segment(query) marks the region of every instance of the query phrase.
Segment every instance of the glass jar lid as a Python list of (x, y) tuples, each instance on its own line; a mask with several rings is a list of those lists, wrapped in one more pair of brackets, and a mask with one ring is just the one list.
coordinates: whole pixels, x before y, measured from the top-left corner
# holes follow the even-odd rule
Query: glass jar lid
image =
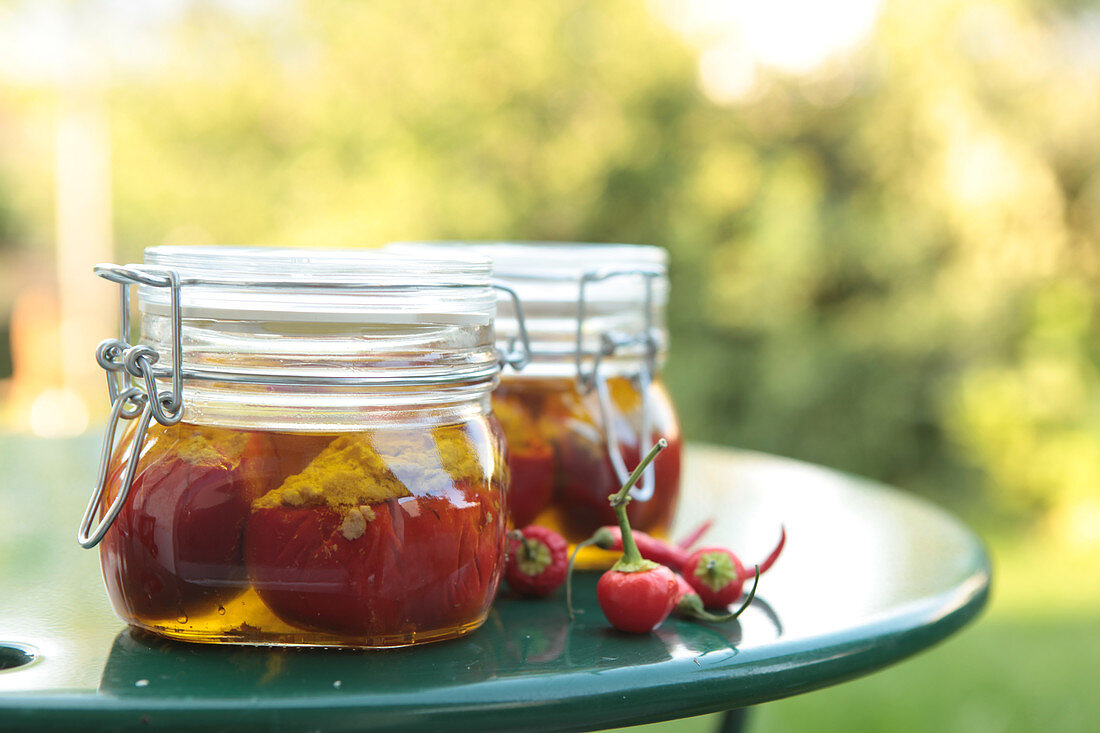
[[(468, 253), (418, 258), (368, 250), (308, 250), (247, 247), (160, 247), (147, 250), (144, 265), (97, 265), (97, 274), (121, 285), (120, 338), (104, 340), (97, 351), (97, 361), (109, 374), (112, 404), (123, 391), (131, 391), (120, 416), (130, 418), (147, 403), (157, 421), (168, 425), (187, 409), (189, 418), (245, 426), (307, 430), (318, 425), (341, 427), (363, 420), (368, 412), (398, 406), (451, 404), (484, 398), (495, 384), (503, 358), (495, 346), (493, 326), (497, 300), (488, 259)], [(142, 337), (137, 345), (130, 345), (129, 292), (137, 284)], [(133, 394), (135, 380), (145, 389)]]
[[(586, 379), (584, 362), (589, 362), (597, 354), (604, 354), (608, 373), (634, 372), (638, 358), (647, 358), (653, 371), (662, 357), (668, 340), (664, 328), (664, 310), (668, 300), (667, 251), (651, 245), (546, 242), (403, 242), (387, 245), (388, 250), (418, 256), (440, 256), (455, 252), (491, 258), (496, 278), (514, 290), (520, 300), (531, 342), (531, 361), (522, 374), (532, 377), (576, 376)], [(510, 343), (519, 335), (520, 321), (511, 302), (501, 298), (496, 323), (497, 342)]]
[(652, 273), (652, 307), (663, 308), (668, 299), (667, 253), (664, 248), (650, 245), (598, 243), (542, 242), (400, 242), (387, 245), (388, 250), (423, 255), (427, 253), (478, 255), (491, 259), (494, 273), (515, 288), (524, 305), (537, 308), (539, 304), (575, 304), (578, 299), (578, 281), (587, 277), (585, 296), (588, 303), (616, 307), (621, 310), (641, 309), (647, 300), (645, 278), (629, 274), (643, 272)]
[(172, 300), (177, 297), (183, 378), (245, 383), (410, 386), (495, 378), (498, 365), (492, 334), (497, 298), (490, 279), (491, 261), (475, 254), (458, 252), (446, 257), (411, 257), (370, 250), (317, 250), (206, 246), (202, 247), (153, 247), (145, 251), (145, 265), (134, 268), (148, 273), (174, 273), (176, 288), (142, 282), (137, 290), (143, 342), (161, 355), (157, 376), (163, 376), (177, 336)]
[[(442, 257), (412, 259), (374, 250), (320, 250), (256, 247), (166, 246), (145, 249), (144, 264), (173, 270), (180, 276), (182, 317), (257, 322), (354, 323), (362, 324), (447, 323), (466, 325), (487, 325), (495, 314), (496, 295), (489, 284), (493, 266), (487, 257), (457, 250)], [(141, 312), (167, 316), (170, 311), (170, 291), (144, 284), (137, 289)]]

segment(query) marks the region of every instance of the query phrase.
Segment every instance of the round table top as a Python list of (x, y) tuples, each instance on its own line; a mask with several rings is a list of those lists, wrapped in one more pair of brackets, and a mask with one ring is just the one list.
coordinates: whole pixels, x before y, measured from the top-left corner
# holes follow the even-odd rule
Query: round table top
[[(582, 730), (656, 721), (725, 710), (802, 693), (866, 674), (934, 644), (973, 619), (987, 601), (990, 565), (981, 542), (964, 525), (940, 509), (895, 490), (812, 465), (761, 454), (698, 446), (688, 447), (678, 528), (690, 527), (709, 516), (716, 520), (706, 539), (721, 542), (749, 560), (766, 556), (785, 524), (789, 542), (777, 565), (761, 579), (756, 601), (738, 621), (711, 625), (671, 619), (652, 635), (630, 636), (609, 629), (595, 601), (595, 573), (582, 574), (576, 588), (578, 616), (569, 624), (561, 596), (536, 602), (501, 593), (484, 628), (461, 640), (381, 652), (212, 646), (165, 641), (129, 629), (111, 613), (98, 571), (98, 553), (80, 549), (73, 538), (94, 471), (98, 442), (93, 438), (53, 441), (2, 435), (0, 445), (0, 645), (0, 691), (0, 728), (50, 726), (87, 729), (155, 726), (332, 730)], [(14, 667), (30, 652), (35, 661)]]

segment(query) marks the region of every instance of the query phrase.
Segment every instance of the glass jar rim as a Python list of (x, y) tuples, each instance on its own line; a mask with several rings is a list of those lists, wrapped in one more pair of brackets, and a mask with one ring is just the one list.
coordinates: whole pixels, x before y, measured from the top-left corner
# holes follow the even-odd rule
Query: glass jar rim
[(623, 243), (503, 240), (467, 241), (445, 240), (419, 242), (405, 241), (390, 243), (385, 248), (418, 255), (453, 253), (468, 256), (482, 256), (491, 260), (494, 274), (500, 277), (522, 279), (576, 279), (599, 270), (643, 268), (662, 274), (667, 270), (668, 256), (664, 248), (655, 245)]
[[(487, 257), (491, 260), (495, 278), (515, 288), (531, 320), (539, 320), (542, 307), (575, 307), (581, 297), (592, 306), (627, 312), (644, 310), (647, 303), (654, 308), (663, 308), (668, 301), (667, 251), (660, 246), (635, 244), (540, 241), (440, 241), (404, 242), (386, 244), (387, 250), (412, 256), (445, 256), (454, 253)], [(501, 304), (506, 313), (509, 304), (502, 299)]]
[(168, 245), (145, 248), (144, 255), (145, 264), (174, 269), (184, 278), (196, 284), (229, 285), (265, 284), (274, 287), (293, 282), (306, 281), (338, 285), (366, 277), (381, 281), (396, 278), (407, 278), (410, 273), (435, 277), (429, 284), (484, 285), (489, 282), (493, 267), (489, 256), (455, 250), (445, 256), (404, 256), (373, 248), (294, 248), (254, 245)]
[[(317, 249), (252, 246), (201, 246), (152, 246), (144, 251), (145, 267), (170, 269), (179, 276), (182, 317), (252, 321), (391, 324), (431, 322), (474, 325), (490, 323), (495, 313), (496, 296), (491, 283), (492, 263), (489, 258), (469, 252), (437, 253), (433, 256), (408, 256), (372, 249)], [(170, 294), (166, 289), (141, 285), (137, 291), (141, 311), (155, 315), (169, 315)]]

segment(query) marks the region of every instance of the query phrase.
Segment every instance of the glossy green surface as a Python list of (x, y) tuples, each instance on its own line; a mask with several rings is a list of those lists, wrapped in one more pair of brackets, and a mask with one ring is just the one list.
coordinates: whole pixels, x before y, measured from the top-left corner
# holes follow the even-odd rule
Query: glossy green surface
[(935, 507), (889, 489), (805, 464), (757, 454), (693, 447), (687, 452), (682, 528), (712, 514), (717, 520), (707, 539), (727, 544), (750, 562), (768, 553), (783, 522), (790, 536), (784, 556), (761, 581), (758, 599), (738, 623), (710, 625), (671, 620), (652, 636), (634, 637), (610, 631), (594, 601), (595, 574), (581, 576), (578, 619), (569, 625), (560, 600), (532, 601), (502, 595), (484, 628), (463, 640), (385, 652), (268, 649), (171, 643), (130, 631), (112, 615), (102, 589), (96, 552), (80, 550), (73, 538), (95, 465), (96, 440), (45, 441), (9, 436), (0, 443), (0, 641), (35, 647), (38, 657), (29, 664), (0, 671), (0, 728), (52, 726), (90, 729), (159, 726), (188, 728), (205, 724), (261, 729), (359, 730), (582, 730), (701, 714), (788, 696), (865, 674), (935, 643), (972, 619), (986, 602), (989, 562), (980, 542), (961, 524)]

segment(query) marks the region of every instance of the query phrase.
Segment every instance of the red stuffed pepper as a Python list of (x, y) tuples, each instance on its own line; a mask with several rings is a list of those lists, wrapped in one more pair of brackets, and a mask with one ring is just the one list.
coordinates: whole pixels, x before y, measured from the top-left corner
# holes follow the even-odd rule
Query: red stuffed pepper
[[(149, 429), (129, 496), (101, 545), (102, 568), (109, 595), (125, 617), (133, 616), (147, 623), (162, 619), (181, 620), (210, 610), (247, 588), (242, 551), (242, 532), (252, 502), (274, 480), (277, 471), (269, 439), (264, 433), (202, 428), (182, 423), (166, 428), (155, 424)], [(117, 455), (102, 504), (107, 507), (117, 494), (127, 462)]]
[(514, 527), (523, 527), (529, 525), (549, 506), (553, 495), (554, 475), (554, 454), (549, 444), (540, 436), (535, 422), (522, 404), (512, 399), (494, 398), (493, 409), (507, 438), (507, 463), (510, 475), (508, 509)]
[(246, 528), (245, 555), (253, 585), (267, 606), (285, 623), (381, 646), (449, 636), (474, 628), (483, 620), (498, 583), (503, 562), (504, 522), (500, 486), (491, 479), (472, 441), (459, 426), (431, 430), (350, 434), (337, 437), (302, 470), (254, 502)]
[[(552, 492), (548, 501), (539, 499), (539, 514), (518, 516), (515, 507), (511, 510), (517, 527), (532, 521), (559, 529), (570, 543), (582, 542), (600, 527), (616, 521), (607, 499), (622, 483), (613, 466), (609, 450), (620, 450), (628, 470), (640, 462), (642, 449), (637, 438), (642, 419), (642, 394), (629, 379), (615, 377), (607, 381), (612, 405), (610, 419), (614, 420), (619, 446), (608, 446), (595, 392), (581, 393), (573, 380), (543, 380), (520, 378), (505, 380), (494, 394), (494, 406), (508, 436), (509, 450), (517, 455), (532, 452), (525, 447), (538, 441), (548, 445), (552, 469)], [(654, 462), (654, 491), (649, 501), (632, 501), (627, 510), (632, 527), (662, 536), (668, 530), (678, 497), (681, 454), (681, 441), (675, 413), (662, 387), (653, 384), (650, 392), (652, 415), (652, 442), (664, 437), (669, 445)], [(532, 479), (513, 477), (512, 498), (522, 508), (530, 503)], [(513, 443), (524, 447), (518, 450), (512, 448)]]

